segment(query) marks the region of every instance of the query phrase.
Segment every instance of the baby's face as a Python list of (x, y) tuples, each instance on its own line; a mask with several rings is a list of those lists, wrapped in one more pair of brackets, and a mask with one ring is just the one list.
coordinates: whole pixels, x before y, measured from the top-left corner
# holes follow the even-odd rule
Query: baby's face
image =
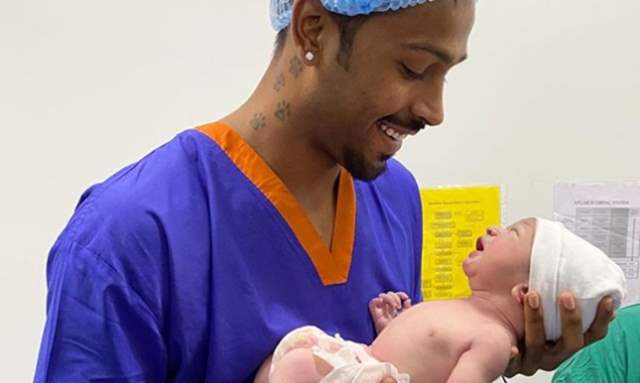
[(517, 283), (527, 282), (529, 269), (531, 252), (536, 225), (536, 218), (526, 218), (506, 228), (488, 228), (487, 234), (477, 239), (476, 250), (470, 253), (469, 257), (464, 261), (463, 266), (465, 272), (469, 278), (471, 290), (482, 289), (510, 288)]

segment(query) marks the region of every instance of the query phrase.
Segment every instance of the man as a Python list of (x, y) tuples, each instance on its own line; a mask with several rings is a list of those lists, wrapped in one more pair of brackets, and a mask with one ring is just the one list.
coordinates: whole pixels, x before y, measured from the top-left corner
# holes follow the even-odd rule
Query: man
[[(276, 53), (261, 82), (246, 103), (218, 122), (181, 133), (173, 140), (84, 194), (71, 221), (54, 246), (49, 257), (47, 318), (35, 381), (249, 382), (283, 335), (294, 328), (308, 323), (366, 344), (375, 336), (366, 308), (370, 299), (383, 291), (407, 291), (414, 302), (420, 300), (421, 211), (417, 187), (410, 173), (392, 158), (406, 138), (443, 121), (442, 94), (445, 74), (466, 57), (467, 40), (474, 20), (474, 0), (403, 1), (403, 9), (394, 11), (387, 1), (294, 0), (273, 2), (274, 23), (279, 31)], [(564, 312), (564, 339), (551, 349), (545, 349), (538, 296), (533, 292), (525, 311), (528, 319), (525, 358), (514, 357), (509, 373), (533, 373), (539, 368), (552, 368), (585, 344), (604, 336), (611, 313), (604, 300), (596, 323), (586, 337), (580, 331), (580, 315), (570, 295)]]

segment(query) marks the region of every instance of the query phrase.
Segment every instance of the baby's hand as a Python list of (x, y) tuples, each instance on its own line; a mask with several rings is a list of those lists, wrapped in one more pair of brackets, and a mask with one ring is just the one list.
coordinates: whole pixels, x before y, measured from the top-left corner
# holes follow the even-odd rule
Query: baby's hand
[(389, 292), (385, 293), (382, 293), (377, 297), (371, 300), (369, 304), (369, 310), (378, 334), (385, 328), (388, 323), (392, 320), (403, 310), (405, 310), (411, 307), (411, 300), (407, 294), (403, 292)]

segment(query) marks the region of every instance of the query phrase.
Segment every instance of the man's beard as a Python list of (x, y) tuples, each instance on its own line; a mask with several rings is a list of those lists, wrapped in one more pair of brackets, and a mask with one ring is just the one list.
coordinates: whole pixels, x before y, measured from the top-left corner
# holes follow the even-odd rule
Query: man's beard
[(348, 172), (356, 179), (364, 181), (369, 181), (373, 180), (385, 172), (387, 168), (387, 161), (390, 157), (387, 156), (380, 159), (380, 161), (375, 163), (367, 160), (362, 151), (358, 151), (348, 148), (344, 149), (344, 163), (343, 165)]

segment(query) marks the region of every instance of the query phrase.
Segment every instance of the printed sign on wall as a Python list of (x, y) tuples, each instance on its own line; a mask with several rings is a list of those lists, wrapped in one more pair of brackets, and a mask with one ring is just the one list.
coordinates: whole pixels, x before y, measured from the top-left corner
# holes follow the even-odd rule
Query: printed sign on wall
[(499, 186), (480, 186), (476, 187), (455, 187), (424, 189), (421, 192), (423, 211), (423, 245), (422, 268), (422, 292), (425, 300), (455, 299), (470, 296), (470, 291), (467, 279), (462, 268), (462, 262), (475, 247), (476, 239), (485, 234), (487, 227), (501, 225), (501, 195)]

